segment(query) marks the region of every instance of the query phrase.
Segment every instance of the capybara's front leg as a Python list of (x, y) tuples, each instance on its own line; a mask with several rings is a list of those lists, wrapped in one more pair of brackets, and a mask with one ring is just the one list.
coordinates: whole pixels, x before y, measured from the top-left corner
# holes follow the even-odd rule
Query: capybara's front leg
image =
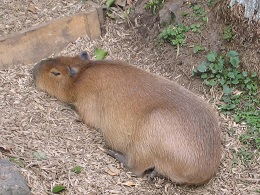
[(123, 163), (124, 166), (127, 167), (128, 167), (127, 159), (126, 158), (122, 153), (109, 149), (107, 150), (107, 154), (111, 156), (120, 162)]

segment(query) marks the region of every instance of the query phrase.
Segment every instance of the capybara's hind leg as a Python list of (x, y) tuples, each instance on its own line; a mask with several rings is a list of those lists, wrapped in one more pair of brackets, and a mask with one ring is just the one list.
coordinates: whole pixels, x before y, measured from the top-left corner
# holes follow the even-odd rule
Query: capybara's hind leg
[(113, 150), (108, 149), (107, 152), (108, 154), (120, 162), (124, 164), (123, 165), (127, 167), (128, 166), (126, 157), (121, 153), (118, 152)]
[(153, 170), (151, 170), (148, 174), (148, 180), (149, 182), (153, 180), (158, 174), (156, 170), (155, 169), (154, 167)]

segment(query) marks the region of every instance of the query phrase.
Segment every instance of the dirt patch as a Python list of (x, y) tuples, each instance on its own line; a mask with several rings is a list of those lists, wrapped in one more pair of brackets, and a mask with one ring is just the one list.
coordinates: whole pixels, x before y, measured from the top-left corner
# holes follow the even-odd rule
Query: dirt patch
[(244, 17), (245, 9), (243, 5), (236, 3), (231, 9), (229, 5), (231, 0), (226, 0), (224, 1), (219, 1), (216, 5), (214, 10), (216, 18), (221, 22), (227, 26), (231, 27), (234, 34), (235, 40), (230, 43), (226, 43), (227, 49), (231, 48), (236, 50), (240, 53), (241, 57), (241, 61), (243, 65), (243, 68), (249, 71), (253, 71), (257, 72), (259, 78), (260, 76), (260, 69), (259, 65), (260, 59), (260, 20), (256, 21), (257, 20), (250, 20)]
[[(255, 190), (259, 189), (260, 167), (260, 159), (246, 167), (237, 160), (233, 152), (238, 150), (240, 146), (238, 137), (246, 128), (236, 125), (227, 117), (221, 114), (222, 140), (223, 152), (221, 165), (217, 174), (209, 183), (199, 187), (178, 186), (166, 179), (156, 178), (154, 182), (149, 183), (146, 178), (136, 178), (116, 161), (105, 153), (101, 148), (105, 148), (104, 141), (100, 133), (96, 129), (91, 129), (81, 122), (77, 114), (73, 109), (42, 92), (35, 89), (32, 80), (31, 70), (34, 65), (24, 65), (9, 69), (0, 72), (0, 99), (4, 100), (0, 102), (0, 129), (0, 143), (12, 148), (11, 153), (0, 151), (0, 158), (8, 158), (12, 157), (21, 159), (25, 166), (20, 170), (27, 179), (33, 194), (49, 194), (51, 188), (55, 185), (64, 185), (67, 189), (61, 194), (257, 194)], [(134, 27), (126, 29), (124, 24), (113, 21), (107, 20), (104, 26), (106, 34), (99, 40), (91, 41), (85, 36), (70, 44), (62, 51), (52, 55), (76, 55), (84, 50), (88, 52), (92, 58), (95, 48), (101, 48), (109, 52), (108, 59), (120, 59), (131, 63), (148, 71), (164, 76), (181, 84), (201, 95), (215, 106), (221, 94), (211, 88), (210, 92), (202, 85), (201, 81), (191, 77), (191, 70), (205, 57), (206, 51), (195, 55), (192, 51), (192, 46), (198, 42), (210, 50), (221, 51), (223, 46), (219, 38), (220, 25), (216, 22), (210, 11), (208, 15), (210, 21), (203, 32), (194, 36), (187, 35), (187, 47), (180, 47), (178, 56), (172, 46), (167, 44), (159, 45), (155, 38), (160, 30), (156, 23), (148, 27), (147, 36), (138, 33), (138, 28)], [(112, 176), (106, 172), (106, 166), (113, 166), (119, 170), (119, 175)], [(37, 150), (46, 154), (46, 160), (38, 161), (33, 155)], [(77, 165), (84, 167), (80, 174), (75, 174), (70, 170)], [(127, 186), (130, 182), (134, 186)], [(58, 4), (58, 0), (52, 0)], [(153, 33), (148, 29), (154, 29)]]

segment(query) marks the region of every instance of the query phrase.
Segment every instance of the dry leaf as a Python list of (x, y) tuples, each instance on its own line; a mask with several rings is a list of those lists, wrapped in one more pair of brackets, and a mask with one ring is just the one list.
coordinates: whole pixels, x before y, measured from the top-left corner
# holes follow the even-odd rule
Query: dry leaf
[(127, 0), (126, 3), (127, 1), (127, 5), (132, 6), (133, 4), (133, 0)]
[(30, 3), (28, 7), (28, 11), (33, 12), (31, 13), (36, 14), (36, 9), (34, 4), (32, 3)]
[(104, 168), (104, 171), (109, 174), (109, 175), (114, 176), (119, 174), (119, 170), (116, 168), (111, 164), (108, 165), (108, 166)]
[(129, 187), (134, 186), (138, 185), (137, 184), (131, 181), (126, 181), (125, 183), (121, 183), (124, 185)]
[(242, 91), (236, 90), (232, 93), (235, 95), (239, 95), (243, 92)]

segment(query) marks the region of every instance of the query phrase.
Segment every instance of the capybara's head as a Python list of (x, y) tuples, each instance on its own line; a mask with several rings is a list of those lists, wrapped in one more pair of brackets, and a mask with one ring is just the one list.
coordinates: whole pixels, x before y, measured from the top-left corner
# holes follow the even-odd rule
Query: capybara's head
[(35, 65), (33, 69), (33, 74), (34, 80), (36, 87), (46, 92), (64, 102), (68, 102), (69, 103), (73, 101), (73, 95), (71, 92), (71, 88), (79, 72), (83, 66), (85, 66), (86, 62), (89, 58), (86, 52), (82, 52), (80, 56), (70, 57), (60, 57), (43, 60)]

